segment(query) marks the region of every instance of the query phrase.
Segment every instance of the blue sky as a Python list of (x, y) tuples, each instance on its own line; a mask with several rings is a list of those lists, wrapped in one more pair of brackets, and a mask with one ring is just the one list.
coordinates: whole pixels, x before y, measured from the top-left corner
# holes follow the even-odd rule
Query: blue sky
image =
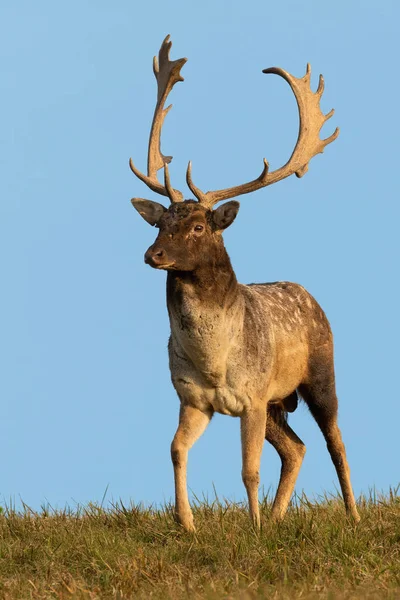
[[(281, 66), (297, 76), (303, 75), (307, 61), (312, 64), (314, 88), (322, 71), (327, 82), (321, 108), (337, 110), (323, 130), (327, 136), (339, 125), (340, 138), (311, 162), (309, 172), (300, 181), (295, 177), (241, 199), (241, 213), (224, 238), (240, 282), (290, 280), (304, 284), (323, 306), (334, 330), (340, 419), (356, 494), (398, 485), (399, 363), (399, 221), (398, 142), (400, 135), (398, 111), (398, 29), (400, 5), (394, 1), (314, 2), (219, 1), (137, 3), (71, 0), (68, 4), (48, 1), (3, 3), (0, 9), (1, 78), (0, 179), (1, 340), (0, 501), (23, 500), (35, 508), (48, 501), (54, 506), (101, 500), (108, 485), (107, 498), (158, 504), (173, 497), (173, 478), (168, 449), (177, 424), (178, 401), (169, 377), (167, 354), (169, 327), (165, 303), (165, 275), (144, 265), (142, 256), (157, 234), (131, 209), (131, 196), (158, 199), (128, 169), (130, 155), (141, 170), (146, 169), (147, 141), (156, 95), (151, 59), (168, 32), (173, 39), (172, 58), (189, 57), (182, 73), (186, 79), (170, 95), (174, 105), (165, 122), (162, 151), (174, 156), (170, 171), (174, 186), (183, 190), (187, 160), (192, 159), (194, 180), (203, 190), (228, 187), (258, 176), (265, 155), (274, 170), (286, 161), (294, 146), (298, 127), (295, 101), (285, 81), (260, 73), (267, 66)], [(245, 496), (240, 475), (239, 420), (217, 416), (189, 455), (189, 485), (196, 495), (213, 495), (213, 483), (220, 496), (241, 501)], [(296, 487), (312, 496), (339, 487), (321, 433), (303, 405), (289, 420), (309, 449)], [(279, 459), (266, 443), (260, 476), (265, 489), (278, 485)]]

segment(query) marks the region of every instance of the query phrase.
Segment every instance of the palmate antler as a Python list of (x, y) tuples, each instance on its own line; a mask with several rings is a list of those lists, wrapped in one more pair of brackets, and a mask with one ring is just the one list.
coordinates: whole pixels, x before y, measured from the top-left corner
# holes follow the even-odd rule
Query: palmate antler
[(191, 175), (191, 163), (189, 162), (187, 173), (187, 184), (200, 203), (210, 208), (220, 201), (252, 192), (277, 182), (295, 173), (297, 177), (301, 177), (308, 171), (308, 163), (315, 155), (324, 151), (325, 146), (335, 140), (339, 134), (338, 127), (331, 136), (324, 140), (320, 140), (319, 133), (323, 125), (334, 113), (333, 109), (326, 115), (322, 114), (319, 103), (324, 89), (324, 78), (320, 75), (318, 88), (315, 94), (310, 88), (311, 66), (307, 64), (306, 74), (301, 78), (297, 78), (280, 68), (274, 67), (263, 70), (263, 73), (273, 73), (281, 76), (288, 82), (295, 96), (299, 111), (300, 122), (298, 139), (294, 150), (288, 162), (280, 168), (270, 173), (268, 161), (264, 158), (264, 170), (258, 178), (250, 182), (230, 188), (204, 193), (194, 185)]
[[(158, 91), (157, 96), (157, 101), (150, 133), (148, 152), (148, 161), (147, 176), (137, 169), (133, 163), (132, 159), (129, 160), (130, 167), (134, 174), (155, 192), (169, 197), (172, 203), (184, 200), (181, 192), (172, 188), (170, 182), (167, 164), (171, 162), (173, 156), (166, 156), (162, 154), (160, 145), (161, 137), (161, 131), (165, 117), (172, 106), (164, 107), (167, 98), (175, 83), (185, 80), (180, 74), (181, 69), (187, 61), (185, 57), (174, 61), (169, 61), (169, 52), (172, 44), (169, 34), (164, 40), (160, 49), (158, 59), (154, 56), (153, 63), (153, 69), (157, 82)], [(164, 186), (157, 180), (157, 171), (164, 167)]]
[[(277, 182), (295, 173), (297, 177), (301, 177), (307, 172), (309, 161), (316, 155), (323, 152), (325, 147), (339, 136), (338, 128), (327, 138), (321, 141), (319, 134), (323, 125), (334, 113), (333, 109), (325, 116), (320, 109), (320, 102), (324, 89), (324, 78), (320, 75), (318, 88), (315, 94), (310, 88), (311, 66), (307, 64), (306, 74), (301, 78), (297, 78), (280, 68), (274, 67), (263, 70), (264, 73), (274, 73), (285, 79), (289, 84), (296, 98), (300, 119), (298, 139), (292, 155), (286, 164), (273, 172), (269, 172), (269, 164), (265, 158), (263, 171), (257, 179), (234, 187), (203, 193), (193, 182), (191, 172), (191, 161), (188, 166), (186, 178), (188, 186), (201, 205), (211, 208), (220, 201), (252, 192)], [(184, 80), (179, 71), (186, 62), (186, 58), (170, 61), (169, 52), (172, 44), (167, 36), (162, 44), (159, 54), (159, 62), (154, 56), (154, 72), (158, 85), (158, 97), (150, 134), (148, 156), (148, 176), (138, 170), (130, 158), (130, 166), (135, 175), (154, 191), (170, 198), (171, 202), (179, 202), (183, 200), (182, 193), (172, 188), (169, 178), (168, 165), (173, 157), (161, 154), (160, 143), (161, 131), (164, 119), (171, 106), (163, 108), (168, 95), (175, 83)], [(164, 186), (157, 179), (157, 171), (164, 166)]]

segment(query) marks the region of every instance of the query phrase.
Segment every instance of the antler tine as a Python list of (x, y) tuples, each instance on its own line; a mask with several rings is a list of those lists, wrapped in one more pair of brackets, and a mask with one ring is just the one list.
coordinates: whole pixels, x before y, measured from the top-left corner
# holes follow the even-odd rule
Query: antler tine
[(270, 174), (273, 179), (270, 183), (274, 183), (294, 173), (300, 178), (307, 172), (309, 161), (318, 154), (323, 152), (326, 146), (337, 138), (339, 134), (339, 128), (336, 128), (333, 134), (324, 140), (320, 139), (319, 134), (323, 124), (335, 113), (333, 108), (326, 116), (321, 112), (320, 102), (324, 89), (324, 77), (320, 75), (318, 88), (315, 93), (311, 90), (310, 85), (311, 65), (307, 64), (306, 74), (301, 78), (296, 78), (284, 70), (276, 67), (263, 70), (264, 73), (271, 73), (279, 75), (288, 82), (295, 96), (298, 106), (300, 122), (299, 133), (295, 148), (288, 162), (282, 167)]
[(170, 197), (172, 203), (184, 200), (181, 192), (170, 187), (170, 192), (157, 180), (157, 172), (165, 165), (171, 162), (173, 156), (166, 156), (161, 153), (161, 131), (165, 117), (172, 106), (164, 107), (167, 98), (175, 83), (185, 80), (180, 73), (181, 69), (188, 60), (183, 58), (172, 61), (169, 60), (169, 53), (172, 45), (169, 34), (164, 40), (161, 46), (158, 57), (154, 57), (153, 64), (153, 69), (157, 82), (157, 100), (149, 138), (148, 155), (147, 176), (137, 169), (133, 163), (132, 159), (129, 160), (130, 167), (134, 174), (150, 188), (155, 192)]
[(309, 161), (316, 155), (323, 152), (325, 147), (339, 136), (339, 127), (335, 130), (333, 134), (324, 140), (320, 139), (319, 134), (323, 125), (334, 113), (333, 108), (326, 116), (321, 112), (320, 102), (324, 89), (324, 78), (320, 75), (318, 90), (314, 93), (310, 88), (311, 66), (307, 63), (306, 74), (301, 78), (297, 78), (280, 68), (274, 67), (263, 70), (263, 73), (272, 73), (283, 77), (289, 84), (295, 96), (298, 107), (300, 123), (298, 137), (296, 145), (290, 158), (286, 164), (273, 172), (269, 172), (268, 163), (264, 158), (264, 170), (258, 178), (250, 182), (234, 187), (204, 193), (195, 186), (191, 178), (191, 169), (188, 168), (187, 179), (188, 185), (201, 204), (211, 207), (220, 201), (252, 192), (277, 182), (295, 173), (297, 177), (301, 177), (307, 172)]
[(227, 189), (204, 193), (194, 184), (191, 175), (191, 160), (189, 163), (187, 170), (186, 180), (189, 187), (200, 203), (208, 208), (212, 208), (219, 201), (234, 197), (244, 194), (249, 193), (268, 185), (266, 182), (269, 170), (269, 164), (264, 157), (264, 167), (260, 176), (256, 179), (248, 183)]
[(172, 187), (170, 181), (170, 177), (169, 172), (168, 163), (164, 163), (164, 185), (171, 202), (172, 203), (180, 202), (181, 198)]
[(200, 203), (206, 205), (207, 203), (207, 199), (206, 194), (203, 193), (194, 183), (192, 179), (191, 173), (192, 169), (192, 163), (193, 162), (189, 161), (186, 174), (186, 178), (187, 184), (190, 189)]

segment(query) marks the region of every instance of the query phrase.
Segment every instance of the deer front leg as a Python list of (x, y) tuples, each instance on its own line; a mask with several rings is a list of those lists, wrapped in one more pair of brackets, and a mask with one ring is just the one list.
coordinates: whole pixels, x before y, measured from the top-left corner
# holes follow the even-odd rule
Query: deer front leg
[(255, 409), (251, 409), (247, 411), (242, 415), (241, 420), (242, 463), (242, 478), (247, 492), (249, 505), (250, 516), (255, 527), (259, 530), (260, 522), (258, 496), (258, 490), (260, 478), (259, 473), (260, 463), (265, 433), (267, 413), (265, 406)]
[(187, 404), (182, 404), (180, 410), (179, 425), (171, 445), (171, 456), (174, 469), (175, 489), (175, 519), (188, 531), (194, 531), (193, 515), (190, 507), (187, 490), (187, 467), (188, 451), (205, 430), (210, 421), (212, 416), (212, 412), (205, 413)]

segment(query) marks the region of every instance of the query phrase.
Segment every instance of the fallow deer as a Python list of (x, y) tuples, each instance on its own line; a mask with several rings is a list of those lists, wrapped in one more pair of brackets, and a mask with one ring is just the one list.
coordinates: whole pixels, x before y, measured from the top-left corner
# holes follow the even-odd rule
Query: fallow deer
[[(133, 206), (146, 221), (159, 229), (158, 237), (145, 254), (145, 262), (154, 268), (167, 271), (167, 303), (170, 322), (169, 359), (172, 381), (180, 400), (179, 424), (171, 448), (175, 482), (175, 512), (177, 521), (187, 530), (195, 530), (187, 491), (187, 467), (188, 451), (205, 430), (215, 412), (241, 418), (242, 478), (247, 492), (251, 519), (257, 529), (260, 525), (258, 498), (260, 460), (265, 437), (279, 453), (282, 465), (279, 484), (272, 508), (272, 518), (279, 521), (285, 515), (305, 453), (305, 446), (287, 422), (287, 413), (296, 409), (298, 396), (305, 401), (323, 434), (338, 476), (347, 512), (355, 521), (359, 521), (345, 449), (337, 422), (338, 403), (335, 388), (332, 333), (326, 316), (316, 301), (301, 285), (285, 282), (243, 285), (238, 283), (221, 235), (234, 220), (240, 207), (238, 201), (230, 201), (213, 210), (216, 203), (261, 189), (293, 174), (301, 178), (307, 171), (309, 161), (338, 137), (339, 129), (324, 141), (319, 138), (320, 128), (334, 114), (332, 109), (326, 116), (321, 112), (320, 101), (325, 85), (321, 75), (316, 93), (310, 89), (310, 65), (302, 78), (297, 78), (280, 68), (267, 68), (263, 72), (282, 76), (291, 87), (298, 105), (300, 124), (297, 142), (291, 157), (285, 165), (271, 173), (265, 159), (262, 173), (257, 179), (235, 187), (204, 193), (193, 183), (190, 162), (187, 171), (187, 184), (197, 200), (184, 200), (182, 193), (171, 186), (168, 167), (172, 157), (163, 155), (160, 148), (160, 137), (164, 119), (171, 106), (164, 108), (167, 97), (176, 82), (183, 81), (180, 71), (187, 59), (169, 60), (171, 43), (168, 35), (162, 45), (153, 67), (158, 86), (157, 101), (149, 139), (147, 175), (139, 171), (130, 158), (130, 166), (134, 174), (153, 191), (169, 198), (171, 205), (167, 208), (156, 202), (138, 198), (131, 199)], [(164, 168), (164, 184), (157, 180), (157, 171)]]

